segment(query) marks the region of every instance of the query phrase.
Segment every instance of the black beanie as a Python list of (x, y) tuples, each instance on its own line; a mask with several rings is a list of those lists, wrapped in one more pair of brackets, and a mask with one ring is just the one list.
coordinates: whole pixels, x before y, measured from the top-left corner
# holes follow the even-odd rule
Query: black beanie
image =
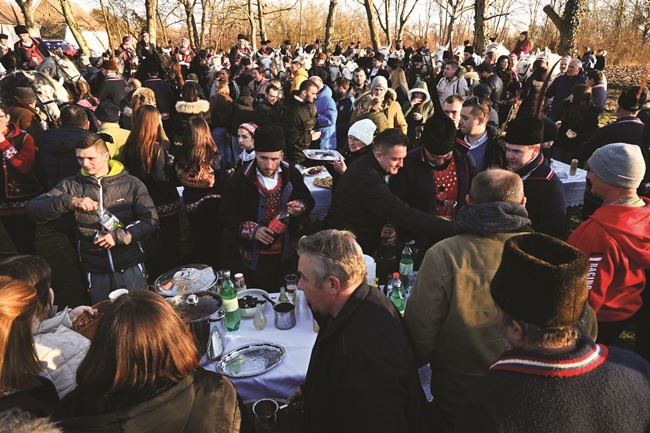
[(261, 126), (256, 129), (254, 145), (256, 153), (263, 152), (270, 152), (283, 151), (285, 148), (285, 142), (283, 129), (278, 126)]
[(441, 156), (453, 151), (456, 137), (456, 126), (450, 117), (442, 114), (437, 114), (428, 119), (422, 131), (421, 140), (425, 149), (434, 156)]

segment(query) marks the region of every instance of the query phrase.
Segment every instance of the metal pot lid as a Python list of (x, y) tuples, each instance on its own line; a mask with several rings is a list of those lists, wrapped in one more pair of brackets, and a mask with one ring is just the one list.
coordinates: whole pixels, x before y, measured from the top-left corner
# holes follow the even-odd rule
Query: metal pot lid
[(202, 264), (190, 264), (175, 268), (163, 274), (157, 278), (154, 284), (154, 288), (156, 292), (164, 296), (169, 297), (176, 296), (180, 294), (208, 290), (216, 285), (217, 277), (212, 267)]
[(223, 302), (221, 296), (216, 293), (209, 291), (191, 293), (180, 295), (167, 299), (174, 307), (177, 313), (185, 322), (189, 323), (198, 322), (210, 319), (219, 319), (223, 317), (214, 317), (221, 309)]

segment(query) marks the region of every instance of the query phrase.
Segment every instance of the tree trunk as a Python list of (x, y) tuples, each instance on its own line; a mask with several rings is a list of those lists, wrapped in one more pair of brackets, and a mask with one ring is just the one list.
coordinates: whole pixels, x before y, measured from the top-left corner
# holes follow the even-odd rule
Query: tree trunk
[(100, 6), (100, 8), (104, 22), (107, 34), (109, 48), (111, 53), (114, 53), (113, 39), (109, 24), (108, 19), (104, 5), (103, 0), (99, 0)]
[(156, 21), (158, 10), (157, 4), (157, 0), (145, 0), (146, 19), (146, 23), (147, 31), (149, 34), (150, 43), (154, 45), (156, 44), (157, 36), (157, 21)]
[(80, 28), (75, 19), (72, 12), (70, 2), (69, 0), (60, 0), (63, 15), (67, 24), (76, 40), (79, 47), (83, 54), (88, 57), (91, 55), (90, 50)]
[(158, 23), (162, 32), (163, 39), (164, 39), (161, 45), (162, 46), (166, 46), (167, 42), (168, 44), (169, 38), (164, 23), (160, 14), (160, 10), (156, 9), (156, 14), (158, 21)]
[(395, 36), (395, 42), (402, 41), (404, 29), (412, 14), (419, 1), (420, 0), (415, 0), (410, 9), (407, 12), (407, 0), (404, 0), (402, 4), (401, 10), (399, 18), (396, 16), (397, 24), (398, 24)]
[(248, 0), (247, 12), (249, 21), (250, 31), (251, 47), (252, 45), (253, 52), (257, 51), (256, 43), (257, 41), (257, 34), (255, 20), (253, 10), (253, 0)]
[(34, 16), (33, 4), (33, 0), (27, 0), (23, 1), (19, 0), (15, 0), (19, 7), (24, 17), (25, 25), (27, 29), (30, 36), (36, 37), (39, 33), (35, 23)]
[(544, 11), (559, 31), (560, 35), (560, 41), (558, 50), (558, 54), (564, 56), (564, 55), (575, 56), (577, 51), (576, 48), (576, 38), (580, 28), (580, 22), (585, 12), (586, 0), (568, 0), (565, 6), (563, 17), (561, 17), (548, 5), (543, 8)]
[(379, 38), (378, 19), (375, 11), (374, 0), (364, 0), (364, 6), (366, 10), (370, 34), (371, 42), (373, 46), (373, 50), (376, 52), (379, 52)]
[(265, 17), (265, 7), (264, 0), (257, 0), (258, 6), (258, 11), (259, 31), (261, 40), (267, 40), (266, 22)]
[(482, 55), (484, 50), (486, 46), (486, 26), (485, 15), (487, 8), (487, 0), (475, 0), (474, 8), (475, 16), (475, 27), (474, 31), (475, 33), (474, 42), (473, 46), (475, 47), (477, 54)]
[(333, 35), (338, 3), (338, 0), (330, 0), (329, 9), (326, 24), (326, 30), (324, 44), (324, 53), (332, 53), (332, 48), (334, 35)]
[(392, 34), (389, 20), (390, 16), (390, 0), (384, 0), (385, 22), (385, 26), (386, 42), (390, 52), (390, 50), (392, 46)]

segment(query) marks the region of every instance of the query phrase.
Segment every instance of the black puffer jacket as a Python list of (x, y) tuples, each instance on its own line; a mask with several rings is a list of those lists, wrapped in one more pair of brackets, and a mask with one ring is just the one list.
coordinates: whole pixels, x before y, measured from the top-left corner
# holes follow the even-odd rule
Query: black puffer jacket
[[(73, 212), (78, 241), (78, 250), (82, 264), (87, 272), (115, 272), (143, 262), (144, 258), (139, 242), (152, 233), (158, 227), (158, 214), (144, 184), (136, 178), (128, 174), (121, 163), (111, 160), (109, 164), (110, 170), (108, 175), (100, 179), (90, 176), (83, 170), (71, 177), (64, 179), (50, 191), (37, 197), (29, 202), (28, 211), (31, 218), (37, 223), (43, 223), (54, 220), (69, 212)], [(116, 245), (109, 249), (99, 248), (92, 244), (96, 233), (101, 230), (99, 215), (94, 212), (84, 212), (75, 208), (72, 203), (74, 197), (88, 197), (97, 202), (116, 216), (124, 226), (115, 231)]]
[[(505, 142), (501, 137), (501, 130), (494, 125), (488, 124), (486, 129), (488, 137), (488, 141), (486, 147), (483, 167), (476, 167), (478, 172), (482, 171), (488, 168), (501, 168), (505, 169), (508, 163), (505, 155), (506, 151), (505, 146)], [(463, 152), (469, 152), (470, 144), (465, 141), (463, 133), (457, 132), (457, 143), (462, 145)]]
[(287, 101), (288, 106), (285, 111), (283, 128), (285, 137), (286, 149), (286, 160), (295, 163), (302, 163), (305, 159), (303, 150), (308, 149), (311, 143), (311, 131), (315, 128), (317, 111), (314, 104), (309, 102), (303, 101), (296, 96), (297, 92), (293, 92)]

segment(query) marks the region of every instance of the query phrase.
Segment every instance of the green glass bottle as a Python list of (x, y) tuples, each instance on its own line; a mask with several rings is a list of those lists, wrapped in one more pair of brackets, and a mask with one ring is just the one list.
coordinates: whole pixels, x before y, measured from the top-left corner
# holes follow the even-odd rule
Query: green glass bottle
[(225, 313), (225, 327), (227, 331), (235, 331), (239, 329), (240, 325), (240, 316), (238, 299), (236, 287), (234, 283), (231, 279), (229, 270), (225, 270), (223, 273), (223, 278), (221, 282), (221, 294), (223, 301), (223, 309)]
[(407, 286), (406, 285), (408, 281), (408, 276), (414, 269), (414, 260), (412, 248), (414, 241), (410, 241), (405, 243), (404, 247), (401, 253), (399, 265), (399, 272), (401, 276), (403, 286)]
[(405, 305), (405, 300), (404, 293), (402, 289), (402, 285), (398, 273), (394, 273), (392, 281), (388, 284), (390, 291), (388, 292), (388, 296), (390, 300), (395, 306), (401, 315), (405, 314), (404, 313)]

